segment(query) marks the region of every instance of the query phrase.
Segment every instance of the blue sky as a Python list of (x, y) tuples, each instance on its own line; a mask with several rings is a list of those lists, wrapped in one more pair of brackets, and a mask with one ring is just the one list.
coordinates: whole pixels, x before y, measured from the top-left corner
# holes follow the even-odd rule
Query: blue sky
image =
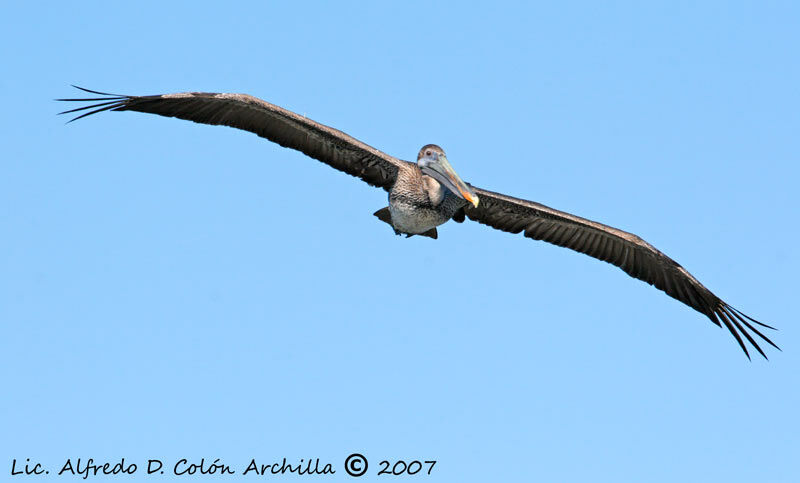
[[(452, 4), (444, 3), (208, 4), (142, 1), (134, 3), (12, 3), (0, 18), (4, 100), (2, 175), (0, 179), (0, 369), (5, 386), (0, 402), (0, 474), (9, 475), (13, 458), (39, 461), (54, 474), (70, 458), (133, 462), (220, 459), (241, 472), (252, 457), (262, 462), (319, 458), (338, 470), (328, 481), (348, 481), (341, 462), (353, 451), (369, 457), (371, 481), (383, 460), (438, 460), (427, 481), (745, 481), (796, 482), (800, 476), (800, 353), (796, 309), (800, 82), (800, 8), (790, 2), (595, 2)], [(245, 92), (326, 123), (398, 157), (412, 160), (422, 144), (439, 143), (464, 179), (476, 185), (533, 200), (634, 232), (674, 258), (731, 305), (779, 328), (769, 362), (746, 359), (730, 335), (690, 309), (609, 265), (566, 250), (468, 223), (441, 226), (438, 240), (397, 237), (371, 214), (386, 203), (386, 193), (249, 133), (134, 113), (106, 113), (65, 126), (54, 98), (76, 96), (69, 84), (130, 95), (188, 91)]]

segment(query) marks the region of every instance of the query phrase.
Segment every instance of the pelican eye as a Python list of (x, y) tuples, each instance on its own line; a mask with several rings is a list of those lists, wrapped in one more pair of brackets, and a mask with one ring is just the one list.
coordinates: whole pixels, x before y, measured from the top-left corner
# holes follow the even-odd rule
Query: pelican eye
[(429, 149), (427, 152), (426, 150), (426, 155), (430, 156), (432, 153)]

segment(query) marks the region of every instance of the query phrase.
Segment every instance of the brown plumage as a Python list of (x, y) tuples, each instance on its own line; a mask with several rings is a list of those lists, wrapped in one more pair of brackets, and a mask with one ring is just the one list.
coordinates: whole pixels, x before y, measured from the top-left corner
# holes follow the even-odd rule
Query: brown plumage
[(58, 99), (64, 101), (102, 102), (67, 111), (61, 114), (93, 109), (74, 118), (70, 122), (105, 110), (122, 111), (136, 111), (183, 119), (205, 124), (228, 126), (252, 132), (285, 147), (294, 149), (346, 173), (360, 178), (369, 184), (389, 191), (394, 183), (399, 166), (412, 163), (400, 160), (373, 148), (339, 131), (249, 95), (243, 94), (202, 93), (196, 92), (146, 96), (123, 96), (88, 90), (75, 86), (83, 91), (109, 97), (81, 99)]
[(434, 179), (423, 174), (417, 165), (410, 164), (399, 168), (398, 175), (389, 195), (389, 203), (390, 223), (398, 234), (405, 234), (409, 236), (416, 234), (437, 238), (435, 227), (449, 221), (457, 211), (463, 207), (467, 202), (454, 194)]
[[(637, 236), (611, 227), (550, 208), (541, 204), (473, 187), (480, 201), (477, 207), (455, 198), (443, 198), (442, 206), (447, 206), (447, 219), (463, 222), (466, 218), (509, 233), (523, 233), (526, 237), (569, 248), (615, 265), (631, 276), (646, 282), (708, 317), (712, 322), (729, 330), (747, 356), (750, 357), (745, 340), (766, 358), (756, 337), (778, 348), (758, 327), (772, 328), (736, 310), (711, 292), (676, 262)], [(58, 100), (91, 102), (95, 103), (63, 113), (90, 111), (71, 120), (106, 110), (120, 111), (129, 110), (179, 118), (206, 124), (225, 125), (249, 131), (286, 147), (298, 150), (339, 170), (362, 179), (369, 184), (390, 191), (390, 197), (402, 194), (404, 184), (418, 182), (404, 173), (419, 173), (417, 165), (393, 157), (375, 149), (339, 131), (251, 96), (241, 94), (190, 93), (144, 96), (126, 96), (109, 94), (78, 88), (84, 91), (106, 97)], [(388, 207), (374, 213), (379, 219), (395, 226)], [(435, 226), (432, 231), (420, 234), (436, 238)], [(424, 192), (422, 185), (417, 191)]]

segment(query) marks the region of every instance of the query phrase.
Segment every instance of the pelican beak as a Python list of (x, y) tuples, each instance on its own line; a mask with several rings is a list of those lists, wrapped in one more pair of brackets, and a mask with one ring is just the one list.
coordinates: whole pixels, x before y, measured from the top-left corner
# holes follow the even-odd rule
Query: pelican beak
[(439, 155), (421, 166), (422, 173), (435, 179), (441, 183), (453, 193), (469, 202), (477, 208), (479, 201), (477, 194), (459, 177), (444, 155)]

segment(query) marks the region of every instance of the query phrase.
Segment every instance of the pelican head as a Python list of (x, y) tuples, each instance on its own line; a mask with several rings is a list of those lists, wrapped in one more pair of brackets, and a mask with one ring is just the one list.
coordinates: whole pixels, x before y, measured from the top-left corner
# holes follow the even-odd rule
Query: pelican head
[(457, 196), (462, 198), (477, 207), (479, 202), (478, 196), (458, 175), (448, 161), (442, 148), (433, 144), (429, 144), (422, 147), (418, 154), (417, 161), (419, 167), (423, 174), (435, 179)]

